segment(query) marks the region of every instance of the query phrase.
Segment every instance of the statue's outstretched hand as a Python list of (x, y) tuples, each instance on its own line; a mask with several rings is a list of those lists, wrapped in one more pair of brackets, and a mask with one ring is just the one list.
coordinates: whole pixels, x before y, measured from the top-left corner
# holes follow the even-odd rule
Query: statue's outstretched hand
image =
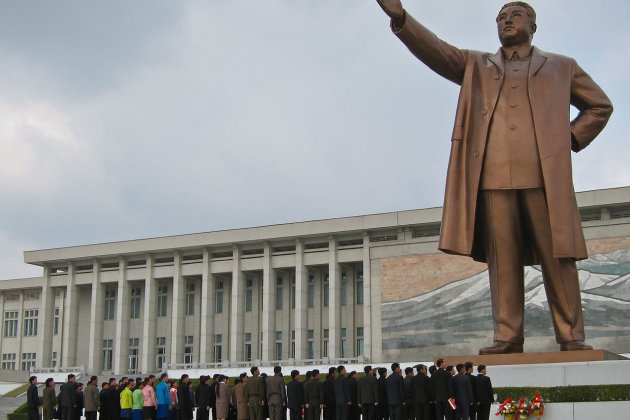
[(379, 5), (388, 16), (394, 20), (399, 20), (403, 18), (404, 10), (402, 5), (401, 0), (376, 0)]

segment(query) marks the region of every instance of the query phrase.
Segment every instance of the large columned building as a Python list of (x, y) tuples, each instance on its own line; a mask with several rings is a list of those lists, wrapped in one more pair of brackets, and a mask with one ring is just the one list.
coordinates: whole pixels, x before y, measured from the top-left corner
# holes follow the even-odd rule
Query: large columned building
[[(1, 360), (3, 370), (81, 366), (89, 373), (152, 373), (171, 367), (217, 367), (290, 361), (295, 365), (320, 362), (411, 360), (456, 348), (472, 352), (477, 344), (469, 335), (457, 338), (458, 329), (479, 325), (479, 340), (490, 340), (488, 315), (483, 308), (472, 312), (459, 304), (465, 299), (472, 306), (476, 281), (484, 281), (485, 267), (464, 257), (448, 256), (437, 252), (441, 207), (381, 214), (42, 250), (24, 252), (26, 263), (42, 266), (43, 277), (0, 281), (0, 313), (2, 317)], [(607, 290), (628, 275), (617, 271), (630, 266), (630, 187), (582, 192), (577, 195), (590, 253), (598, 256), (580, 268), (590, 275), (582, 290), (600, 304)], [(595, 342), (619, 352), (630, 352), (630, 332), (620, 333), (609, 325), (624, 322), (624, 301), (612, 296), (608, 317), (595, 311), (587, 331), (610, 331), (607, 341)], [(533, 321), (533, 349), (549, 347), (544, 321)], [(454, 331), (456, 342), (434, 340), (423, 331)], [(601, 269), (598, 258), (618, 259)]]

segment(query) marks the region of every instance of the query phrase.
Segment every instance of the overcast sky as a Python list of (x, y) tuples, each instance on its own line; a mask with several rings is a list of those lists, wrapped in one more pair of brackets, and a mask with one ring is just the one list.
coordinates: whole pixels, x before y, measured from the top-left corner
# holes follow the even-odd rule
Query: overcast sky
[[(41, 269), (23, 264), (22, 251), (93, 243), (441, 206), (458, 87), (431, 72), (415, 59), (389, 30), (388, 20), (374, 0), (86, 1), (1, 1), (0, 10), (0, 279), (40, 275)], [(630, 185), (628, 136), (630, 108), (630, 41), (628, 0), (532, 0), (538, 14), (538, 30), (533, 42), (542, 49), (571, 56), (605, 89), (616, 107), (607, 128), (591, 146), (574, 157), (574, 180), (576, 191)], [(495, 51), (498, 47), (494, 18), (504, 0), (406, 0), (406, 10), (447, 41), (462, 48)]]

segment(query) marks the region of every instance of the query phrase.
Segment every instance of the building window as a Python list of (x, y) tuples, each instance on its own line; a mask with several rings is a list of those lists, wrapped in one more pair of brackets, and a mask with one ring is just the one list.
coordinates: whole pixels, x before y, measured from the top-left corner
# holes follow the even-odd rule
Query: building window
[(128, 373), (133, 374), (138, 373), (139, 359), (139, 350), (140, 338), (129, 338), (129, 362)]
[(276, 310), (282, 310), (283, 306), (283, 281), (282, 277), (278, 277), (276, 280)]
[(295, 309), (296, 295), (296, 290), (295, 279), (292, 279), (291, 286), (291, 305), (292, 309)]
[(167, 317), (168, 297), (168, 285), (158, 285), (157, 304), (157, 317)]
[(292, 330), (291, 335), (291, 358), (295, 358), (295, 330)]
[(103, 340), (102, 361), (102, 371), (113, 371), (113, 341), (114, 340), (110, 339)]
[(223, 311), (223, 292), (222, 290), (218, 290), (217, 292), (216, 290), (216, 313), (222, 313)]
[(308, 285), (307, 292), (307, 296), (308, 308), (314, 308), (315, 304), (315, 290), (314, 279), (314, 275), (309, 275)]
[(356, 340), (356, 356), (358, 357), (364, 355), (364, 327), (357, 327), (356, 332), (357, 339)]
[(166, 337), (156, 337), (156, 368), (159, 372), (165, 367), (166, 361)]
[(195, 284), (193, 283), (188, 283), (187, 285), (186, 298), (186, 315), (191, 316), (189, 315), (194, 315), (195, 299)]
[(356, 304), (359, 305), (363, 305), (364, 303), (364, 286), (363, 273), (364, 272), (361, 271), (357, 272), (356, 293)]
[(53, 330), (53, 335), (58, 335), (59, 333), (60, 313), (60, 308), (55, 306), (54, 311)]
[(51, 367), (57, 367), (58, 361), (58, 353), (56, 352), (52, 352), (51, 363)]
[(213, 358), (215, 363), (220, 363), (222, 360), (222, 334), (215, 334), (214, 341), (214, 358)]
[(308, 330), (307, 335), (307, 340), (308, 338), (307, 345), (307, 359), (314, 359), (314, 330), (310, 329), (312, 330)]
[(276, 331), (275, 334), (275, 359), (278, 360), (282, 360), (282, 331)]
[(3, 353), (2, 356), (1, 368), (4, 370), (16, 370), (16, 353)]
[(194, 337), (192, 336), (185, 336), (184, 341), (184, 363), (188, 366), (186, 367), (191, 367), (191, 366), (193, 362), (193, 356), (194, 350), (193, 346), (194, 342)]
[(5, 320), (4, 323), (4, 337), (8, 338), (11, 337), (17, 337), (18, 327), (18, 311), (7, 311), (4, 315)]
[(253, 301), (253, 283), (252, 279), (247, 279), (246, 284), (245, 305), (245, 311), (248, 312), (252, 311)]
[(329, 333), (329, 329), (324, 329), (323, 332), (323, 338), (324, 338), (322, 342), (322, 357), (328, 357), (328, 353)]
[(36, 367), (36, 353), (22, 353), (21, 368), (21, 370), (26, 371), (30, 371), (31, 369)]
[(116, 290), (110, 288), (106, 289), (105, 293), (104, 316), (104, 320), (114, 320), (116, 311)]
[(130, 314), (130, 319), (136, 319), (140, 318), (141, 310), (141, 288), (132, 288), (131, 291)]
[(38, 328), (38, 309), (33, 309), (29, 310), (24, 310), (24, 337), (32, 336), (36, 336)]
[(341, 340), (340, 341), (340, 357), (345, 358), (347, 355), (347, 347), (346, 332), (346, 328), (341, 328), (340, 335)]
[(342, 305), (346, 305), (347, 303), (347, 276), (345, 272), (342, 275), (340, 289), (340, 304)]
[(251, 342), (252, 338), (252, 334), (250, 333), (245, 333), (244, 342), (245, 342), (244, 347), (244, 355), (245, 361), (251, 361), (252, 359), (252, 344)]
[(323, 282), (323, 294), (322, 292), (323, 298), (323, 306), (328, 308), (329, 304), (329, 278), (327, 274), (326, 277), (324, 284)]

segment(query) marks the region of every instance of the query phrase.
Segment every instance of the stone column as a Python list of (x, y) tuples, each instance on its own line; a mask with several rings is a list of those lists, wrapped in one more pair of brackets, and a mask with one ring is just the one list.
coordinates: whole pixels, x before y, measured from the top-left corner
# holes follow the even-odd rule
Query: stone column
[(158, 286), (154, 276), (154, 263), (152, 255), (147, 255), (146, 260), (144, 296), (143, 319), (142, 348), (142, 354), (140, 367), (143, 373), (150, 373), (155, 371), (156, 367), (156, 348), (157, 326), (156, 312), (157, 310), (157, 292)]
[(295, 359), (300, 360), (306, 359), (307, 325), (308, 317), (307, 288), (308, 276), (308, 271), (304, 264), (303, 243), (299, 238), (296, 242), (296, 249), (295, 253), (296, 257), (295, 268), (295, 285), (296, 289), (295, 294)]
[(114, 372), (119, 375), (127, 373), (129, 365), (129, 302), (130, 296), (128, 286), (126, 279), (126, 270), (127, 264), (123, 257), (119, 257), (118, 280), (117, 284), (116, 319), (115, 323), (116, 329), (114, 348)]
[(231, 293), (230, 319), (229, 334), (229, 360), (232, 362), (239, 362), (243, 360), (244, 326), (244, 281), (243, 274), (240, 268), (240, 251), (236, 244), (233, 248), (233, 261), (232, 270)]
[(263, 268), (263, 304), (261, 329), (262, 331), (262, 351), (261, 360), (264, 361), (274, 360), (273, 350), (274, 352), (275, 327), (275, 306), (273, 300), (274, 280), (274, 271), (271, 267), (271, 248), (269, 243), (264, 243)]
[(364, 355), (368, 361), (372, 361), (372, 321), (371, 276), (371, 268), (370, 251), (369, 236), (368, 232), (363, 232), (363, 295), (364, 299), (363, 304), (363, 317), (364, 339)]
[(174, 258), (174, 271), (173, 282), (172, 305), (171, 349), (171, 364), (180, 364), (184, 362), (184, 331), (185, 309), (185, 295), (186, 291), (184, 278), (181, 273), (181, 255), (176, 251)]
[(101, 371), (102, 367), (102, 339), (104, 306), (104, 301), (103, 286), (100, 280), (100, 264), (97, 260), (93, 260), (93, 267), (90, 312), (90, 328), (88, 354), (88, 372), (95, 373)]
[(55, 299), (55, 293), (50, 285), (51, 281), (50, 268), (44, 265), (43, 274), (43, 281), (40, 300), (39, 323), (38, 333), (41, 334), (41, 341), (39, 342), (38, 355), (40, 362), (40, 367), (51, 367), (52, 363), (53, 331)]
[(199, 362), (203, 364), (212, 362), (212, 346), (214, 330), (215, 294), (215, 284), (211, 272), (211, 264), (210, 260), (211, 256), (209, 249), (204, 249), (203, 254), (201, 289), (200, 329), (199, 358)]
[(337, 258), (337, 245), (334, 236), (329, 236), (329, 268), (328, 266), (329, 281), (329, 359), (335, 359), (340, 357), (339, 351), (340, 339), (340, 328), (341, 324), (340, 303), (339, 295), (340, 287)]
[(63, 341), (63, 346), (62, 366), (67, 367), (72, 367), (76, 365), (76, 359), (78, 332), (79, 300), (78, 288), (75, 282), (75, 268), (73, 264), (69, 262), (68, 267), (68, 281), (65, 298)]

